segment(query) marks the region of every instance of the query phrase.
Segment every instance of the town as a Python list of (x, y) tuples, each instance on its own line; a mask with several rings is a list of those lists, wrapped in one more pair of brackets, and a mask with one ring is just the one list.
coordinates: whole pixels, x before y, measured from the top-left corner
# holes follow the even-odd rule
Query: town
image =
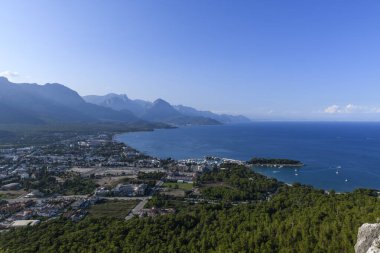
[(29, 226), (60, 217), (64, 217), (74, 221), (78, 221), (88, 215), (99, 216), (114, 216), (128, 220), (134, 217), (154, 216), (174, 213), (176, 209), (168, 208), (145, 207), (150, 199), (157, 194), (194, 200), (194, 197), (199, 197), (199, 190), (196, 186), (197, 177), (203, 172), (218, 168), (227, 163), (245, 164), (244, 162), (228, 159), (209, 157), (202, 159), (196, 159), (178, 160), (153, 158), (121, 143), (114, 141), (111, 135), (105, 134), (80, 136), (49, 145), (14, 148), (0, 149), (0, 229), (4, 230), (14, 227)]

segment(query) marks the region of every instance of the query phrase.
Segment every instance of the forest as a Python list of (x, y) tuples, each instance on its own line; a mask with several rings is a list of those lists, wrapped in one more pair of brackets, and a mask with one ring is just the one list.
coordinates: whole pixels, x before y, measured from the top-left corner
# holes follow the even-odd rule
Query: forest
[(256, 165), (288, 165), (297, 166), (301, 166), (303, 165), (300, 161), (288, 159), (274, 158), (259, 158), (255, 157), (248, 161), (249, 164)]
[(283, 183), (279, 182), (275, 179), (271, 179), (247, 169), (245, 166), (238, 166), (231, 164), (224, 164), (223, 167), (228, 169), (213, 169), (215, 170), (203, 174), (198, 178), (197, 183), (201, 188), (203, 196), (213, 200), (234, 201), (255, 201), (264, 200), (276, 192)]
[[(299, 184), (291, 186), (274, 182), (262, 176), (252, 177), (254, 173), (240, 167), (228, 169), (229, 171), (217, 171), (206, 174), (201, 178), (200, 183), (220, 181), (239, 182), (249, 176), (248, 180), (253, 186), (256, 178), (258, 185), (255, 189), (275, 186), (273, 193), (261, 200), (246, 198), (247, 201), (237, 204), (227, 197), (218, 203), (208, 204), (209, 203), (192, 204), (178, 200), (182, 205), (176, 205), (176, 214), (144, 218), (134, 218), (127, 222), (113, 218), (96, 219), (89, 217), (76, 223), (63, 219), (42, 223), (38, 226), (12, 230), (8, 232), (0, 234), (0, 251), (9, 252), (171, 252), (319, 252), (353, 252), (359, 226), (367, 222), (376, 222), (380, 216), (380, 204), (376, 191), (360, 189), (350, 193), (327, 192)], [(172, 201), (160, 201), (161, 196), (157, 196), (152, 200), (162, 206), (171, 205)], [(248, 186), (239, 190), (243, 192), (253, 190)]]

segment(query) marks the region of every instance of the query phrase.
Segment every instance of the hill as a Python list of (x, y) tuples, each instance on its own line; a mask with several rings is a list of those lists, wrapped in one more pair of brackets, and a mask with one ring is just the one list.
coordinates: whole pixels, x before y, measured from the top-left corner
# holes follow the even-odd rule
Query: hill
[(137, 117), (127, 110), (119, 111), (85, 102), (78, 93), (60, 84), (50, 84), (41, 85), (24, 83), (20, 84), (11, 83), (8, 79), (0, 76), (0, 119), (0, 123), (27, 123), (38, 124), (52, 122), (88, 122), (105, 121), (132, 122), (137, 120)]

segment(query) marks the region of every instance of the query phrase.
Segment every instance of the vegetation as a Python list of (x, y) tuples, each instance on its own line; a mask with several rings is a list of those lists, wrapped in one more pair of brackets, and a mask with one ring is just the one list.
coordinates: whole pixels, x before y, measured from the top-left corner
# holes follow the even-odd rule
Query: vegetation
[[(367, 190), (359, 190), (345, 194), (326, 193), (297, 183), (291, 187), (262, 177), (240, 167), (234, 167), (229, 170), (210, 172), (203, 176), (200, 183), (211, 182), (218, 182), (235, 187), (239, 181), (244, 188), (238, 189), (248, 196), (263, 196), (261, 190), (273, 186), (277, 189), (265, 199), (238, 205), (228, 201), (222, 201), (218, 204), (187, 204), (182, 200), (176, 202), (186, 206), (178, 207), (176, 214), (160, 216), (155, 218), (134, 218), (127, 222), (110, 218), (87, 218), (77, 223), (62, 219), (43, 223), (37, 226), (13, 230), (0, 234), (0, 251), (25, 253), (30, 252), (255, 252), (259, 253), (274, 252), (348, 252), (353, 252), (358, 227), (365, 222), (376, 222), (380, 215), (380, 201), (375, 191)], [(162, 197), (155, 196), (152, 201), (155, 205), (163, 207), (172, 205), (174, 200), (169, 197)], [(247, 176), (255, 178), (258, 186), (245, 182)], [(252, 189), (257, 189), (260, 193), (255, 195)]]
[(59, 180), (55, 177), (49, 174), (46, 169), (37, 174), (37, 179), (30, 179), (23, 181), (23, 187), (28, 190), (35, 189), (39, 190), (44, 193), (48, 195), (55, 194), (74, 195), (78, 195), (89, 194), (93, 192), (97, 186), (94, 180), (89, 178), (82, 178), (79, 174), (75, 173), (66, 173), (61, 175)]
[(247, 163), (254, 165), (288, 165), (297, 166), (301, 166), (303, 165), (300, 161), (287, 159), (277, 159), (259, 158), (253, 158)]
[(5, 199), (13, 199), (18, 197), (22, 195), (23, 195), (24, 192), (22, 191), (17, 192), (19, 193), (11, 192), (1, 192), (0, 195), (0, 203), (1, 205), (1, 201)]
[(203, 196), (208, 197), (206, 198), (229, 201), (265, 200), (269, 194), (275, 193), (278, 189), (283, 184), (274, 179), (269, 179), (248, 169), (244, 166), (237, 166), (226, 164), (221, 166), (228, 169), (215, 169), (211, 172), (207, 172), (202, 175), (197, 182), (201, 187)]
[(107, 200), (92, 206), (89, 211), (90, 218), (91, 217), (96, 218), (117, 218), (122, 219), (126, 217), (133, 208), (137, 205), (139, 201), (137, 200)]
[(148, 173), (140, 172), (138, 174), (138, 179), (143, 180), (158, 180), (162, 179), (165, 175), (165, 173), (163, 172), (152, 172)]
[(185, 191), (189, 191), (193, 189), (193, 184), (185, 183), (166, 182), (163, 185), (163, 187), (166, 187), (176, 189), (181, 189)]

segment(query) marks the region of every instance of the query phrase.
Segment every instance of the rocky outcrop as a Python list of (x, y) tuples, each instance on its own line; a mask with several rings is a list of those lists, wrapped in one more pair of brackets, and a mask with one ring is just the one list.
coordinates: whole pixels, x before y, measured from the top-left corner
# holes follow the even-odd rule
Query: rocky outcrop
[(370, 224), (366, 223), (368, 224), (363, 224), (359, 229), (357, 241), (355, 245), (355, 253), (380, 253), (380, 223), (376, 224)]

